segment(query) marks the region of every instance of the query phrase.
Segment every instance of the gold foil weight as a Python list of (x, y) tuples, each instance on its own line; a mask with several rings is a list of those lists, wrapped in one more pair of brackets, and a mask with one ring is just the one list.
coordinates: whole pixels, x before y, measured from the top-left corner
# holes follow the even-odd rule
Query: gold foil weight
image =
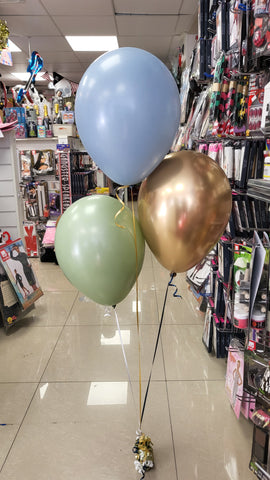
[(134, 460), (135, 469), (142, 475), (141, 480), (145, 477), (145, 473), (154, 467), (154, 458), (151, 438), (140, 431), (136, 431), (136, 439), (135, 444), (132, 451), (135, 453), (135, 462)]

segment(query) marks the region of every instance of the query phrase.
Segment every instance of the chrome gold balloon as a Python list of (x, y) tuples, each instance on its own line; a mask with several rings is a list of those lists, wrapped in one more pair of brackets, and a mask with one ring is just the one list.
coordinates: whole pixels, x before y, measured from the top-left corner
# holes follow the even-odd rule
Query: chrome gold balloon
[(182, 151), (167, 155), (161, 163), (141, 184), (138, 200), (138, 209), (140, 224), (147, 243), (159, 262), (171, 272), (183, 272), (200, 262), (217, 242), (225, 229), (230, 216), (232, 201), (231, 189), (226, 175), (216, 162), (206, 155), (190, 151)]

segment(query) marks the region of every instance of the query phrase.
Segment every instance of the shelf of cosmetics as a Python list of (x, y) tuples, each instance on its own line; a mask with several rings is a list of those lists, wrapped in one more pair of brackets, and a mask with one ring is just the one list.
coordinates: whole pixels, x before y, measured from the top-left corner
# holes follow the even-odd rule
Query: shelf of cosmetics
[(74, 126), (75, 121), (74, 116), (74, 111), (69, 109), (73, 107), (74, 103), (66, 101), (65, 104), (53, 103), (52, 105), (48, 102), (38, 105), (33, 103), (33, 106), (4, 108), (4, 123), (12, 122), (17, 120), (18, 122), (15, 128), (15, 135), (17, 139), (28, 138), (51, 138), (59, 135), (59, 125), (65, 125), (66, 127), (65, 135), (70, 136), (74, 136), (75, 131)]
[(181, 147), (192, 148), (193, 143), (202, 140), (236, 137), (263, 136), (270, 132), (270, 78), (269, 67), (266, 71), (244, 75), (240, 75), (233, 72), (226, 62), (226, 56), (223, 51), (221, 58), (216, 67), (212, 84), (205, 87), (196, 86), (195, 94), (189, 69), (183, 72), (180, 92), (181, 104), (181, 114), (179, 131), (174, 141), (173, 150), (178, 151)]

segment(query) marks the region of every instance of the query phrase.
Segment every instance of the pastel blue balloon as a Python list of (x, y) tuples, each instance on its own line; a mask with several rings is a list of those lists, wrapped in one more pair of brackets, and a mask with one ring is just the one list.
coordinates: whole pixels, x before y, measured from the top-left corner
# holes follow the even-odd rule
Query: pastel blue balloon
[(180, 115), (180, 105), (179, 94), (175, 80), (166, 66), (156, 57), (148, 52), (137, 48), (125, 47), (103, 54), (88, 67), (81, 80), (76, 94), (75, 113), (78, 132), (84, 146), (99, 168), (112, 180), (122, 185), (131, 185), (139, 183), (155, 169), (169, 151), (179, 125)]

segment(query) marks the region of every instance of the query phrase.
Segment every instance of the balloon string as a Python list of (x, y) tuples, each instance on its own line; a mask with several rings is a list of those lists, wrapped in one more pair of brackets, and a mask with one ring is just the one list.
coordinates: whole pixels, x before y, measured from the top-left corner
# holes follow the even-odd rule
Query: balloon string
[(121, 227), (119, 228), (125, 229), (126, 227), (122, 225), (118, 224), (116, 220), (117, 218), (122, 212), (125, 208), (125, 205), (123, 201), (119, 196), (118, 193), (121, 189), (128, 188), (128, 187), (126, 184), (125, 186), (121, 186), (117, 188), (115, 194), (117, 199), (122, 205), (121, 209), (115, 214), (115, 222), (116, 226)]
[(160, 337), (161, 329), (163, 323), (165, 308), (167, 300), (169, 286), (171, 286), (170, 283), (173, 277), (171, 275), (171, 278), (167, 285), (166, 291), (165, 294), (163, 306), (161, 318), (160, 320), (158, 332), (156, 342), (153, 356), (151, 368), (150, 372), (147, 386), (142, 410), (140, 422), (142, 423), (146, 404), (147, 399), (152, 375), (152, 372), (156, 356), (157, 350), (158, 345)]
[(139, 411), (140, 415), (139, 426), (141, 430), (141, 422), (142, 400), (142, 387), (141, 364), (141, 352), (140, 335), (140, 331), (138, 305), (138, 250), (137, 246), (136, 229), (136, 222), (134, 208), (133, 194), (132, 187), (131, 186), (131, 191), (132, 213), (133, 222), (134, 238), (135, 249), (136, 259), (136, 311), (137, 325), (138, 343), (139, 365)]
[[(131, 377), (129, 369), (126, 355), (124, 345), (122, 336), (119, 322), (118, 317), (116, 310), (116, 305), (112, 306), (114, 307), (115, 317), (119, 335), (124, 360), (129, 382), (131, 392), (134, 405), (135, 409), (136, 412), (137, 410), (135, 398), (135, 397), (131, 380)], [(140, 414), (139, 412), (138, 419), (140, 423)]]
[(172, 283), (173, 278), (176, 276), (176, 272), (175, 274), (174, 272), (170, 274), (171, 276), (170, 280), (168, 285), (172, 287), (175, 287), (175, 290), (173, 294), (174, 297), (182, 298), (183, 297), (179, 294), (178, 293), (178, 289), (176, 285)]

